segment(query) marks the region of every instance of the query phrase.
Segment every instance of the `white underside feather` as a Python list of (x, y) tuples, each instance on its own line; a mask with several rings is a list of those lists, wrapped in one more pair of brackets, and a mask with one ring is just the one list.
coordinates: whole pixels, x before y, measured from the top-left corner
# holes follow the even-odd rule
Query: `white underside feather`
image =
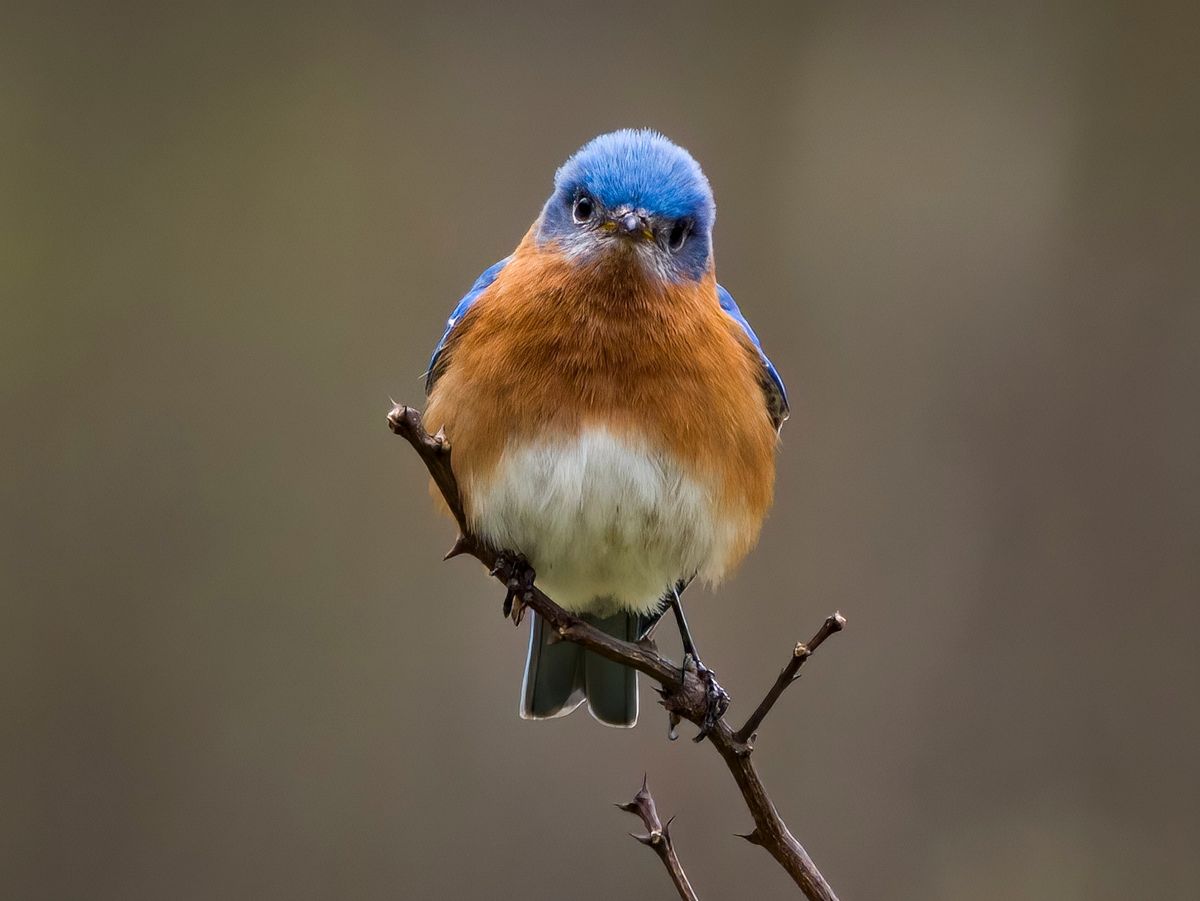
[(603, 613), (615, 609), (652, 612), (671, 584), (698, 573), (711, 580), (720, 577), (737, 534), (737, 523), (720, 515), (711, 490), (688, 476), (670, 455), (645, 448), (601, 428), (589, 428), (576, 437), (507, 449), (488, 481), (471, 485), (473, 529), (498, 547), (523, 553), (536, 571), (539, 586), (567, 610)]

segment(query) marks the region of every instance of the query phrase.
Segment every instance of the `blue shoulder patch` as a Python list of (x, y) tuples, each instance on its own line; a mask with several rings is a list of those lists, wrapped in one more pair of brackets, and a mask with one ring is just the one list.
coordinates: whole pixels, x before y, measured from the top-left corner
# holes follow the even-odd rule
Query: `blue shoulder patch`
[(441, 354), (453, 329), (477, 299), (495, 280), (498, 275), (510, 260), (511, 256), (494, 264), (483, 272), (456, 306), (448, 320), (446, 327), (432, 354), (426, 374), (425, 390), (427, 396), (441, 373), (438, 365)]
[(717, 293), (721, 309), (740, 325), (757, 350), (764, 369), (764, 377), (762, 384), (768, 409), (775, 427), (779, 429), (790, 413), (785, 387), (777, 371), (763, 350), (760, 340), (727, 290), (718, 284)]

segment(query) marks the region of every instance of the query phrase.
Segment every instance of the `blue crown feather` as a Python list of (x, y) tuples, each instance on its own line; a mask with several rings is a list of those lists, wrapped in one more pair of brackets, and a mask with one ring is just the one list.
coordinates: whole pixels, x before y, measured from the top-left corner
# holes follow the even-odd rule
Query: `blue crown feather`
[(581, 188), (610, 208), (626, 203), (669, 218), (692, 218), (697, 232), (708, 233), (715, 219), (715, 204), (709, 182), (697, 162), (688, 152), (657, 132), (649, 129), (624, 129), (597, 137), (586, 144), (557, 170), (554, 183), (557, 191), (569, 194)]

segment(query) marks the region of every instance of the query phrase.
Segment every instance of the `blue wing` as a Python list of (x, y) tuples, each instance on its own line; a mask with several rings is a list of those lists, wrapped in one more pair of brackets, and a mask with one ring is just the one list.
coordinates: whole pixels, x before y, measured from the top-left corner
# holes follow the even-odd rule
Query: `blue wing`
[(498, 275), (510, 260), (511, 256), (494, 264), (482, 273), (454, 309), (443, 333), (433, 352), (427, 371), (425, 388), (427, 396), (442, 371), (439, 367), (439, 360), (451, 333), (454, 328), (481, 294), (493, 283)]
[(779, 429), (790, 413), (785, 387), (777, 371), (763, 350), (760, 340), (738, 307), (731, 295), (722, 286), (717, 285), (717, 293), (721, 309), (740, 325), (757, 350), (764, 369), (762, 385), (769, 413), (776, 428)]

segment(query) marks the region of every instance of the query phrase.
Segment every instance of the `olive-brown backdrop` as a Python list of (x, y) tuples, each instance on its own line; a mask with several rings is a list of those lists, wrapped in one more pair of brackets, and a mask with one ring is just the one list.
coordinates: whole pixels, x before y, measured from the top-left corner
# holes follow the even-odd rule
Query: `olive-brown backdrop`
[(814, 659), (766, 726), (757, 757), (779, 807), (844, 899), (1192, 899), (1200, 881), (1200, 499), (1197, 15), (1184, 4), (775, 6), (607, 3), (499, 5), (33, 5), (6, 8), (0, 33), (0, 273), (4, 322), (0, 334), (0, 699), (0, 895), (25, 899), (660, 899), (671, 893), (657, 860), (625, 835), (636, 823), (612, 808), (648, 776), (704, 899), (786, 898), (788, 881), (762, 851), (731, 837), (749, 821), (714, 753), (670, 742), (644, 685), (645, 716), (636, 731), (607, 731), (583, 715), (535, 725), (516, 718), (525, 635), (500, 620), (498, 588), (472, 562), (439, 563), (453, 531), (432, 512), (420, 463), (383, 425), (389, 396), (420, 403), (422, 369), (449, 310), (479, 271), (511, 250), (541, 206), (555, 166), (591, 135), (628, 124), (658, 127), (701, 159), (718, 195), (718, 272), (756, 326), (793, 392), (775, 508), (756, 553), (716, 594), (694, 593), (690, 612), (703, 649), (744, 715), (800, 640), (838, 607), (851, 624)]

